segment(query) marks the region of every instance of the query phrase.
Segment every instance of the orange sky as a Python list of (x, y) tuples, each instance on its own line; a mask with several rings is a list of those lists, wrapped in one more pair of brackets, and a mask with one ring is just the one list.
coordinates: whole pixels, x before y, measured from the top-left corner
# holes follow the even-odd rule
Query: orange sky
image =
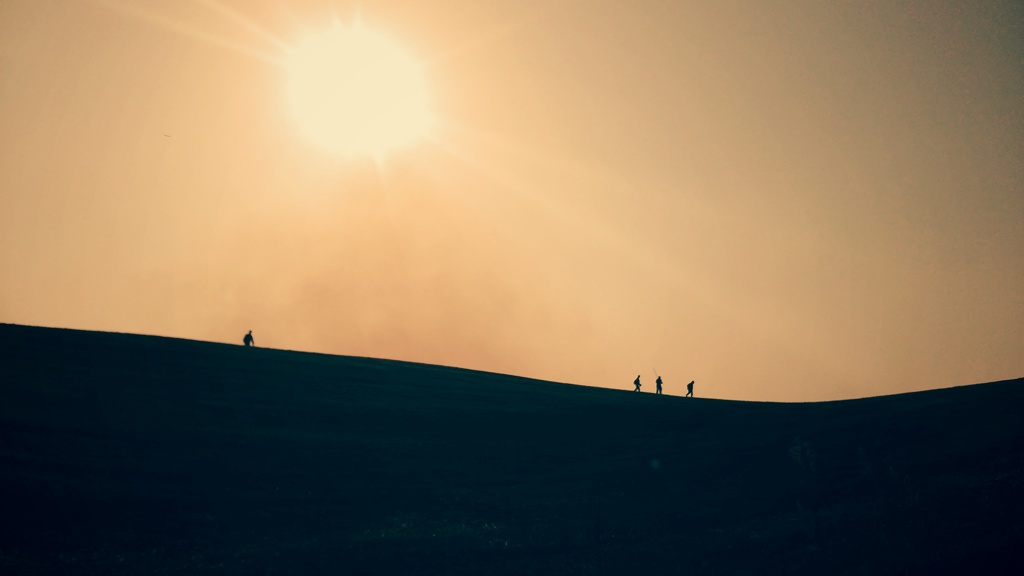
[[(698, 396), (766, 400), (839, 399), (1024, 376), (1024, 6), (1014, 1), (600, 1), (78, 0), (5, 0), (0, 9), (0, 322), (154, 334), (237, 343), (250, 328), (260, 346), (431, 362), (575, 383), (629, 389), (637, 372), (650, 389), (657, 369), (674, 395), (695, 378)], [(358, 13), (364, 25), (391, 38), (422, 64), (437, 122), (434, 137), (375, 160), (337, 157), (303, 138), (287, 108), (282, 52), (337, 18), (348, 23)]]

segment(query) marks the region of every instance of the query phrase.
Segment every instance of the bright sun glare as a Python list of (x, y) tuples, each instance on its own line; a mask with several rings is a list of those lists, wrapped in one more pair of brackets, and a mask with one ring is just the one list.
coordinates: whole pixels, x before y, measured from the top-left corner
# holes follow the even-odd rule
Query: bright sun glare
[(350, 27), (336, 26), (331, 29), (309, 37), (294, 48), (289, 55), (288, 95), (293, 113), (303, 131), (310, 139), (329, 150), (347, 156), (365, 155), (379, 157), (391, 149), (409, 144), (426, 135), (430, 121), (424, 82), (419, 66), (390, 40), (357, 24)]

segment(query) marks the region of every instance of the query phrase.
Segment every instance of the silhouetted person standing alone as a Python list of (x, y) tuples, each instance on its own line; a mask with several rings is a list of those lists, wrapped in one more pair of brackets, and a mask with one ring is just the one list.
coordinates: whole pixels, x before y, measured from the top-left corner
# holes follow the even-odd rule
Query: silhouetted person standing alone
[(663, 385), (662, 379), (659, 374), (656, 380), (656, 394), (662, 394), (662, 383)]
[(686, 397), (693, 397), (693, 393), (694, 381), (692, 381), (687, 384), (687, 392)]
[(254, 339), (252, 335), (252, 331), (250, 330), (243, 339), (243, 342), (246, 347), (254, 347)]
[(640, 375), (638, 375), (634, 381), (634, 385), (635, 387), (634, 391), (636, 392), (640, 392), (641, 385), (640, 380)]

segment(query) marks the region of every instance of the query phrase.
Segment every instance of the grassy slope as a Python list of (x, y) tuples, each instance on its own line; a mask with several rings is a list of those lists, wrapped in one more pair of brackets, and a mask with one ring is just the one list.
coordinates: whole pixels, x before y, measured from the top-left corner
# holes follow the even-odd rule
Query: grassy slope
[(807, 404), (750, 403), (681, 398), (572, 386), (428, 365), (259, 349), (172, 339), (0, 325), (0, 572), (92, 574), (378, 574), (592, 574), (929, 573), (1022, 568), (1024, 541), (1024, 384), (1021, 380), (853, 401)]

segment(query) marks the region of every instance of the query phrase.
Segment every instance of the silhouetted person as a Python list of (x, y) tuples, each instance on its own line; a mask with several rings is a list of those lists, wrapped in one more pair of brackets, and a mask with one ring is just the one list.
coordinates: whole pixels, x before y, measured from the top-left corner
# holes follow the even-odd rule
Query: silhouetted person
[(640, 380), (640, 375), (638, 375), (634, 381), (634, 385), (635, 387), (634, 391), (636, 392), (640, 392), (641, 385)]
[(245, 336), (243, 339), (243, 342), (246, 347), (254, 346), (254, 339), (252, 335), (252, 331), (250, 330)]
[(693, 397), (693, 393), (694, 381), (692, 381), (687, 384), (687, 392), (686, 397)]
[(663, 385), (662, 379), (659, 374), (656, 380), (656, 394), (662, 394), (662, 383)]

